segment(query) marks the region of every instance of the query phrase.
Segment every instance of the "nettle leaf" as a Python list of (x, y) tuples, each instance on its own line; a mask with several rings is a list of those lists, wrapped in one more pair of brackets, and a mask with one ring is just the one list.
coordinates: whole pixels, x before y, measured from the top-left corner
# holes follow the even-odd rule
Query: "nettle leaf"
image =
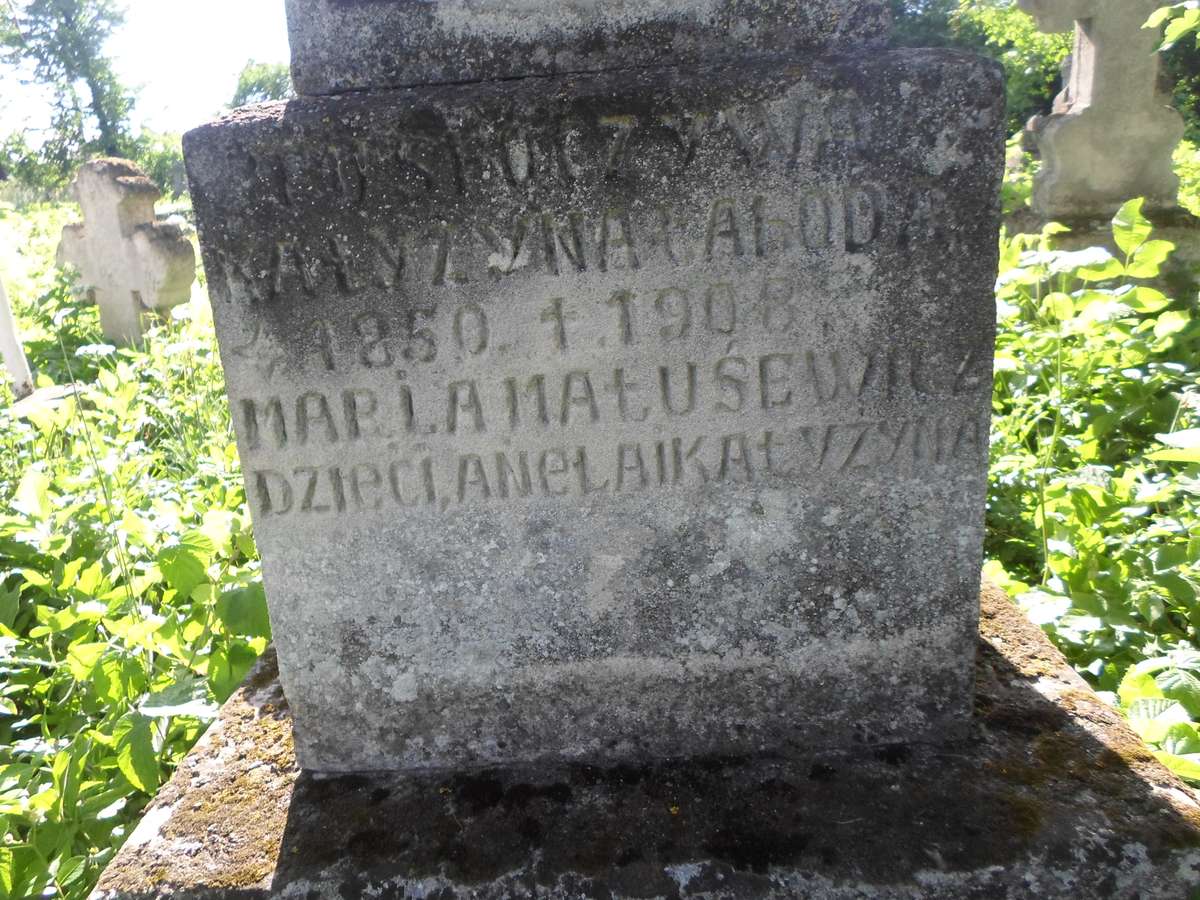
[(1200, 753), (1200, 733), (1194, 723), (1182, 723), (1170, 727), (1162, 743), (1162, 747), (1166, 752), (1178, 755), (1183, 755)]
[(1137, 278), (1152, 278), (1158, 275), (1162, 265), (1170, 256), (1176, 248), (1174, 244), (1168, 241), (1160, 240), (1148, 240), (1139, 247), (1134, 253), (1126, 267), (1126, 275)]
[[(1127, 708), (1140, 699), (1151, 698), (1162, 698), (1162, 693), (1154, 677), (1153, 671), (1139, 671), (1139, 666), (1134, 666), (1127, 671), (1118, 688), (1118, 695), (1123, 707)], [(1171, 664), (1163, 659), (1161, 669)]]
[(1141, 738), (1150, 743), (1158, 743), (1164, 739), (1172, 725), (1188, 723), (1190, 719), (1186, 709), (1179, 702), (1166, 698), (1143, 698), (1134, 701), (1126, 710), (1131, 725)]
[(270, 638), (271, 628), (264, 591), (261, 584), (256, 583), (223, 592), (216, 603), (216, 614), (228, 633), (242, 636)]
[(161, 549), (157, 557), (158, 565), (166, 581), (182, 596), (188, 596), (194, 588), (207, 580), (207, 563), (203, 556), (193, 547), (186, 544), (176, 544)]
[(1052, 292), (1045, 297), (1042, 304), (1042, 310), (1043, 314), (1061, 321), (1068, 321), (1074, 317), (1075, 308), (1073, 299), (1067, 294), (1060, 292)]
[(1115, 242), (1126, 255), (1132, 255), (1149, 237), (1152, 231), (1152, 226), (1142, 213), (1144, 198), (1127, 201), (1120, 209), (1112, 221), (1112, 231)]
[(1155, 679), (1157, 685), (1163, 693), (1164, 697), (1178, 701), (1194, 716), (1200, 717), (1200, 679), (1185, 670), (1177, 668), (1170, 668), (1158, 674)]
[(95, 643), (77, 643), (70, 646), (67, 657), (68, 668), (73, 678), (78, 681), (85, 681), (89, 680), (96, 665), (110, 646), (106, 643), (93, 642)]
[(151, 720), (140, 714), (134, 713), (121, 717), (113, 731), (113, 743), (120, 771), (133, 786), (148, 794), (154, 794), (160, 783), (158, 759), (155, 751)]
[(233, 642), (223, 647), (214, 647), (209, 661), (208, 680), (214, 694), (219, 702), (224, 702), (239, 686), (259, 656), (250, 646), (241, 642)]
[(139, 711), (144, 715), (151, 718), (169, 718), (177, 716), (189, 716), (206, 721), (215, 718), (218, 711), (217, 705), (209, 700), (205, 684), (194, 676), (186, 675), (163, 690), (152, 693), (139, 707)]
[(231, 511), (220, 509), (208, 510), (203, 516), (202, 525), (198, 531), (208, 538), (213, 543), (213, 551), (224, 551), (232, 542), (238, 518)]
[(1189, 8), (1184, 10), (1182, 15), (1171, 20), (1164, 33), (1162, 48), (1168, 49), (1184, 37), (1196, 30), (1200, 23), (1200, 9)]
[(1188, 649), (1172, 650), (1169, 655), (1169, 659), (1175, 667), (1196, 672), (1200, 672), (1200, 652)]
[(202, 558), (207, 562), (216, 551), (216, 543), (205, 529), (194, 529), (186, 532), (181, 536), (180, 543)]
[(43, 471), (31, 466), (25, 472), (18, 484), (11, 506), (34, 519), (42, 520), (48, 517), (53, 507), (50, 491), (51, 480)]

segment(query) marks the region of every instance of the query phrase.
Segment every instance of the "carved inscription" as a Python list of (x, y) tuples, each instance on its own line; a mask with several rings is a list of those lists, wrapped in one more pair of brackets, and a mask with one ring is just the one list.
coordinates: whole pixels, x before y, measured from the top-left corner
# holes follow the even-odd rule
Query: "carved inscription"
[[(255, 394), (232, 398), (251, 500), (261, 516), (346, 515), (643, 495), (656, 491), (906, 477), (940, 481), (981, 470), (987, 451), (986, 429), (968, 401), (990, 377), (990, 361), (947, 343), (908, 340), (891, 288), (878, 274), (941, 233), (946, 198), (937, 186), (881, 169), (869, 151), (878, 124), (852, 95), (807, 88), (787, 97), (706, 112), (573, 114), (531, 123), (507, 114), (481, 128), (468, 112), (453, 121), (398, 122), (380, 139), (359, 140), (332, 133), (316, 161), (242, 150), (256, 195), (279, 212), (279, 231), (250, 254), (237, 247), (213, 255), (217, 281), (254, 328), (232, 357), (260, 373)], [(640, 192), (633, 182), (649, 171), (681, 189)]]
[[(394, 507), (446, 509), (460, 505), (567, 496), (624, 495), (675, 487), (786, 482), (809, 478), (918, 475), (952, 466), (969, 469), (984, 462), (987, 440), (978, 419), (957, 413), (842, 420), (838, 413), (867, 399), (912, 401), (935, 394), (953, 398), (984, 376), (970, 354), (933, 360), (882, 351), (856, 353), (798, 346), (784, 349), (605, 367), (547, 367), (544, 371), (496, 372), (480, 377), (448, 377), (444, 384), (412, 383), (399, 374), (392, 388), (347, 387), (337, 392), (310, 391), (237, 400), (233, 410), (249, 460), (249, 483), (259, 511), (274, 514), (370, 512)], [(275, 454), (311, 459), (305, 466), (259, 464)], [(675, 311), (665, 338), (678, 334), (686, 317)], [(479, 343), (464, 338), (461, 352), (469, 356)]]
[(521, 212), (508, 221), (461, 225), (445, 222), (414, 228), (382, 222), (366, 230), (364, 239), (352, 245), (341, 236), (314, 238), (286, 237), (275, 242), (264, 262), (265, 278), (228, 254), (215, 255), (225, 279), (252, 303), (274, 303), (332, 294), (352, 297), (369, 290), (450, 288), (500, 282), (516, 275), (558, 276), (645, 270), (668, 271), (695, 264), (781, 260), (797, 253), (806, 256), (863, 254), (876, 244), (903, 246), (934, 231), (935, 206), (921, 216), (929, 198), (891, 198), (881, 185), (815, 186), (804, 189), (786, 203), (763, 196), (715, 198), (698, 212), (663, 205), (650, 208), (611, 207), (590, 215), (580, 210)]
[(663, 422), (699, 415), (709, 420), (734, 419), (747, 414), (768, 417), (827, 412), (869, 398), (915, 400), (937, 391), (954, 397), (986, 376), (968, 353), (957, 365), (931, 368), (925, 359), (882, 351), (853, 354), (838, 350), (799, 348), (769, 352), (724, 355), (714, 360), (670, 361), (637, 367), (579, 368), (452, 379), (443, 385), (415, 387), (401, 377), (385, 393), (367, 388), (348, 388), (334, 395), (309, 390), (295, 397), (279, 395), (236, 400), (234, 413), (247, 450), (334, 446), (365, 440), (396, 440), (425, 435), (517, 434), (562, 432), (573, 428)]
[(887, 468), (891, 472), (933, 473), (959, 461), (981, 465), (986, 457), (985, 432), (978, 420), (949, 417), (819, 424), (772, 431), (689, 434), (649, 439), (630, 439), (602, 446), (597, 443), (518, 447), (474, 453), (442, 454), (417, 446), (414, 453), (385, 456), (373, 462), (292, 467), (288, 469), (251, 468), (247, 475), (256, 511), (267, 515), (360, 513), (393, 508), (430, 508), (443, 511), (459, 505), (543, 498), (639, 494), (673, 487), (784, 482), (803, 477), (850, 477)]

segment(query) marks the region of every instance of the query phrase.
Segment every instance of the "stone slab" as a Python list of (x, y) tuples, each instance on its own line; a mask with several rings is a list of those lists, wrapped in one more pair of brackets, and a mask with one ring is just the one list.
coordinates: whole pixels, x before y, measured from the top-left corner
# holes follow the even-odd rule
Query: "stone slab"
[(887, 0), (560, 0), (287, 0), (293, 79), (299, 94), (320, 95), (367, 89), (632, 68), (742, 60), (757, 53), (827, 50), (884, 43), (891, 25)]
[(313, 99), (244, 110), (187, 135), (185, 149), (215, 318), (285, 686), (292, 704), (303, 766), (324, 771), (466, 766), (543, 758), (641, 758), (826, 745), (959, 733), (969, 714), (990, 413), (1003, 93), (996, 64), (949, 51), (895, 51), (777, 64), (542, 79)]
[(268, 656), (168, 784), (101, 880), (96, 900), (413, 897), (450, 898), (750, 898), (986, 900), (1179, 900), (1200, 888), (1200, 806), (1195, 795), (1162, 767), (1125, 725), (1073, 672), (1041, 633), (995, 588), (984, 589), (975, 717), (969, 738), (957, 744), (861, 747), (860, 752), (784, 758), (719, 758), (607, 768), (571, 764), (441, 775), (355, 775), (319, 777), (296, 772), (289, 714)]

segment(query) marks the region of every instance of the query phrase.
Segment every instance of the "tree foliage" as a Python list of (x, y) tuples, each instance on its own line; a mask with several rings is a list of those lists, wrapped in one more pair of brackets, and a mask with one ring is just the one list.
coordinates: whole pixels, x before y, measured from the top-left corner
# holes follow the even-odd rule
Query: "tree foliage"
[(295, 96), (288, 65), (275, 63), (260, 63), (250, 59), (240, 73), (235, 93), (229, 105), (234, 108), (254, 103), (275, 100), (286, 100)]
[(114, 0), (28, 0), (22, 5), (10, 6), (0, 30), (0, 60), (25, 74), (28, 80), (47, 88), (53, 97), (50, 130), (43, 143), (35, 149), (22, 139), (5, 144), (6, 167), (49, 188), (65, 182), (76, 165), (91, 155), (129, 156), (132, 146), (128, 120), (134, 101), (132, 93), (122, 85), (103, 49), (107, 39), (124, 18)]

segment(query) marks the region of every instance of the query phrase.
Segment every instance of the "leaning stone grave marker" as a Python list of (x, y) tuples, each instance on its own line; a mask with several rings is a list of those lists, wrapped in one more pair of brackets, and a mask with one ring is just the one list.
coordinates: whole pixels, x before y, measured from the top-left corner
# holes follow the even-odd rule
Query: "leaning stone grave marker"
[(92, 160), (80, 167), (73, 188), (84, 215), (84, 222), (65, 225), (58, 253), (58, 265), (72, 264), (80, 271), (82, 283), (99, 307), (104, 336), (118, 343), (134, 343), (143, 336), (147, 317), (189, 301), (196, 265), (194, 248), (176, 225), (156, 222), (154, 204), (162, 192), (133, 162), (112, 158)]
[[(873, 24), (830, 41), (797, 4), (777, 21), (798, 53), (731, 66), (684, 65), (359, 93), (244, 109), (186, 136), (186, 157), (281, 666), (303, 767), (328, 771), (457, 767), (553, 757), (604, 759), (804, 748), (961, 735), (970, 715), (989, 421), (1003, 93), (996, 65), (946, 51), (879, 51)], [(877, 2), (819, 3), (848, 23), (876, 23)], [(520, 56), (506, 75), (543, 71)], [(431, 80), (419, 61), (399, 81)], [(538, 14), (553, 19), (574, 7), (542, 4)], [(399, 4), (369, 3), (383, 18)], [(435, 16), (462, 4), (429, 3)], [(344, 59), (358, 53), (349, 29)]]

